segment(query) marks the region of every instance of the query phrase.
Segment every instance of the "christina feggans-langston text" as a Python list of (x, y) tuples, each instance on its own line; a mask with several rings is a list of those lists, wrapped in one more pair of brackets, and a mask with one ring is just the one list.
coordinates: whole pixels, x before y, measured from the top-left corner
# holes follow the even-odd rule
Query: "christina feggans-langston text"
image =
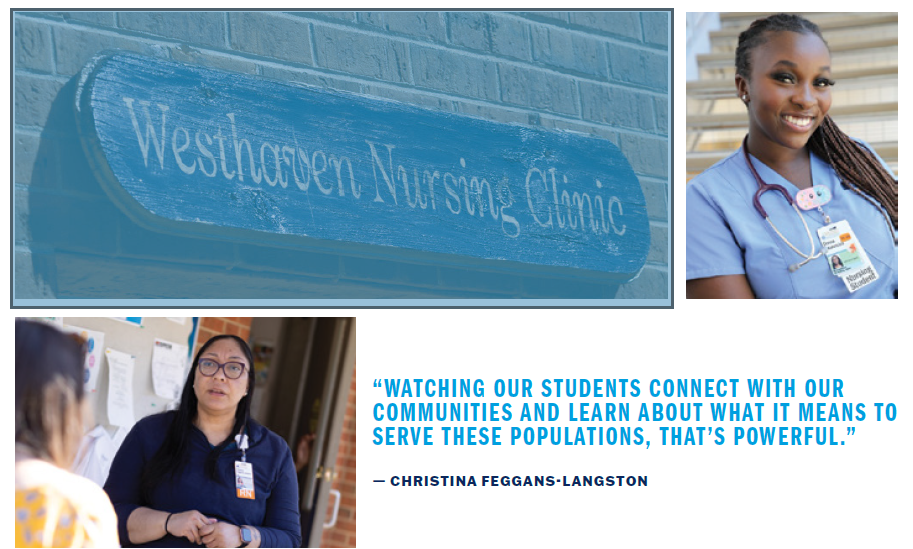
[(390, 485), (398, 487), (578, 487), (648, 487), (648, 475), (614, 475), (610, 476), (600, 475), (493, 475), (474, 476), (470, 475), (403, 475), (390, 477)]

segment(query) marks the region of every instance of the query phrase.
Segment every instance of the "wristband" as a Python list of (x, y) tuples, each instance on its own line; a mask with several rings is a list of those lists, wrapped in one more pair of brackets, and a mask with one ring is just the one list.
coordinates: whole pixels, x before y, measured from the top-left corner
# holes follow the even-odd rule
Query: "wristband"
[(174, 513), (169, 513), (169, 514), (165, 521), (164, 526), (166, 533), (170, 535), (170, 533), (167, 529), (167, 526), (170, 519), (173, 514)]

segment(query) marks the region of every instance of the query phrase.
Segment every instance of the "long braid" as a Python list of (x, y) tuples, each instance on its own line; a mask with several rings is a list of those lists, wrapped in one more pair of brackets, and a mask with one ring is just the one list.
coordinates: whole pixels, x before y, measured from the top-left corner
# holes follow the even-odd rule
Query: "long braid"
[(893, 177), (869, 150), (842, 132), (828, 115), (812, 136), (808, 143), (810, 150), (818, 156), (824, 159), (833, 167), (840, 177), (844, 186), (864, 193), (882, 205), (888, 214), (896, 230), (898, 226), (898, 182)]
[[(885, 209), (895, 229), (898, 224), (898, 183), (871, 152), (841, 131), (828, 115), (807, 143), (810, 150), (830, 164), (841, 178), (843, 185), (876, 201)], [(753, 22), (739, 37), (735, 60), (737, 74), (748, 80), (751, 70), (751, 50), (766, 42), (768, 33), (784, 31), (813, 34), (824, 40), (819, 27), (801, 16), (790, 14), (776, 14)]]

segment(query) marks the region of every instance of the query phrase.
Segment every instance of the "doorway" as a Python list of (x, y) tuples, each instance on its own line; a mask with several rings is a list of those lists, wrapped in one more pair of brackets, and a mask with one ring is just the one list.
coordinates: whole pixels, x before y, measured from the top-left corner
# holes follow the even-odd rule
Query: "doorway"
[[(340, 496), (336, 493), (331, 499), (331, 486), (336, 474), (335, 467), (351, 381), (355, 364), (355, 318), (291, 318), (255, 318), (251, 325), (251, 344), (254, 351), (258, 390), (252, 403), (252, 414), (254, 418), (285, 439), (291, 449), (298, 468), (302, 539), (305, 547), (319, 547), (324, 528), (332, 526), (323, 522), (330, 504), (338, 506)], [(299, 442), (303, 440), (307, 450), (299, 453)]]

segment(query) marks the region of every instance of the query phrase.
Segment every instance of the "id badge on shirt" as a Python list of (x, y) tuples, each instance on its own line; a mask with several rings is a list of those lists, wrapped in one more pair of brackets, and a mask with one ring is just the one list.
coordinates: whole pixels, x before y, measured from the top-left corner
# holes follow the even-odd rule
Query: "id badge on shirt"
[(248, 462), (235, 461), (235, 470), (237, 497), (251, 500), (255, 499), (254, 482), (253, 477), (252, 464)]
[(843, 220), (823, 226), (817, 231), (832, 273), (841, 278), (851, 293), (873, 282), (878, 279), (878, 274), (846, 220)]

